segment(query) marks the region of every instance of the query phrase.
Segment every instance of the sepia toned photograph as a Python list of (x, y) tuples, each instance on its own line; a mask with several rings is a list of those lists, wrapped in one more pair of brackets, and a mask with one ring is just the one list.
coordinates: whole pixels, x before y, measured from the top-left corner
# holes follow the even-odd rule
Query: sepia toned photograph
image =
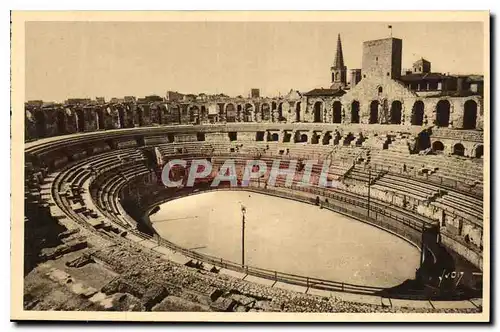
[(464, 321), (487, 322), (490, 318), (490, 193), (489, 12), (16, 12), (12, 12), (12, 261), (11, 320), (183, 321)]

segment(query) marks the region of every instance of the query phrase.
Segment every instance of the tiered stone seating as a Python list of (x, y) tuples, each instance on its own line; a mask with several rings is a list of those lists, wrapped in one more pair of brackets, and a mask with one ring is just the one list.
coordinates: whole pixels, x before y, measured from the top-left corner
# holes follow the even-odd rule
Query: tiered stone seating
[[(410, 176), (425, 178), (427, 182), (439, 183), (444, 187), (449, 187), (468, 192), (478, 196), (482, 196), (482, 182), (483, 178), (481, 162), (472, 160), (460, 160), (460, 162), (453, 157), (426, 155), (425, 156), (405, 154), (388, 150), (380, 150), (371, 152), (371, 164), (378, 168), (382, 168), (394, 173), (404, 173)], [(406, 171), (403, 170), (406, 166)]]

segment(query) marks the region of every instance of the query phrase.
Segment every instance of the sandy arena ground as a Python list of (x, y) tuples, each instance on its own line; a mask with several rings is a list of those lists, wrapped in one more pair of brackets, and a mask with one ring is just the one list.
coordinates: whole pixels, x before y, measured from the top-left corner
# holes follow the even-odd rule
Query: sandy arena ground
[(161, 205), (160, 211), (150, 217), (154, 227), (161, 236), (183, 247), (236, 262), (241, 262), (241, 205), (246, 206), (245, 256), (246, 264), (268, 269), (337, 281), (377, 286), (393, 286), (413, 277), (419, 261), (419, 251), (413, 246), (398, 237), (372, 226), (315, 206), (294, 201), (255, 193), (239, 191), (222, 191), (205, 193), (175, 200)]

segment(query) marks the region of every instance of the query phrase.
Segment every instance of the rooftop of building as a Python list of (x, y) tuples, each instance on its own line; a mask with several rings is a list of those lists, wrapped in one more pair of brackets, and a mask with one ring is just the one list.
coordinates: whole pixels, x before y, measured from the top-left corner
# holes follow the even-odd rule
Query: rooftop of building
[(411, 82), (425, 80), (439, 80), (449, 78), (456, 78), (458, 77), (465, 78), (467, 82), (482, 82), (484, 78), (482, 75), (453, 75), (438, 73), (434, 73), (413, 73), (400, 76), (400, 80), (404, 82)]
[(302, 94), (305, 96), (313, 97), (316, 96), (334, 96), (334, 97), (343, 95), (347, 92), (342, 89), (334, 89), (326, 88), (328, 89), (322, 88), (317, 88)]

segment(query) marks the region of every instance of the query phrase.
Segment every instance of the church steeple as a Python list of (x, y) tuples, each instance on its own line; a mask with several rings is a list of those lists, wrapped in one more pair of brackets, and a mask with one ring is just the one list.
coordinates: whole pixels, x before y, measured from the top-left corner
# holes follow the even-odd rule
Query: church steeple
[(347, 68), (344, 64), (344, 61), (341, 41), (340, 34), (338, 34), (337, 43), (337, 47), (333, 66), (331, 68), (331, 81), (332, 83), (331, 88), (336, 89), (345, 88), (347, 84)]
[(344, 62), (340, 34), (338, 34), (337, 45), (335, 60), (334, 65), (335, 68), (340, 68), (344, 67)]

